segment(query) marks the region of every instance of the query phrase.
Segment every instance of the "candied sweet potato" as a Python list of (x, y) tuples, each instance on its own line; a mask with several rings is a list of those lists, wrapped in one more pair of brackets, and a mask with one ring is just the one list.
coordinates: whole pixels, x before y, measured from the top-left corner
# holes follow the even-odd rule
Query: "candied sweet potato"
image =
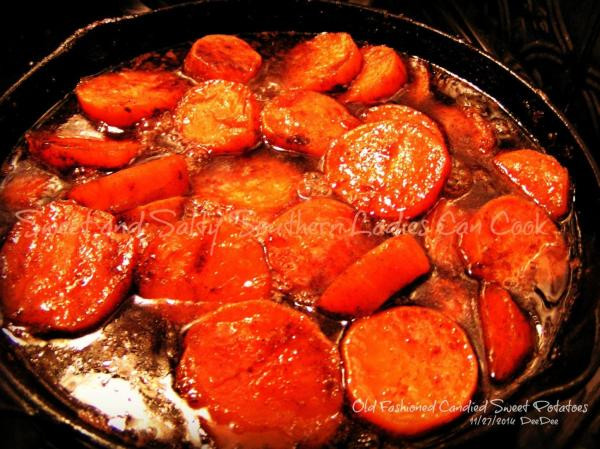
[(361, 49), (363, 60), (362, 68), (358, 75), (351, 83), (346, 92), (339, 96), (340, 101), (346, 103), (357, 103), (370, 104), (390, 97), (398, 91), (407, 81), (407, 70), (401, 58), (392, 48), (382, 45), (378, 46), (368, 46)]
[(546, 209), (553, 218), (557, 219), (566, 214), (569, 206), (569, 190), (570, 186), (568, 172), (554, 157), (540, 152), (528, 149), (521, 149), (502, 153), (496, 157), (494, 161), (499, 170), (503, 173), (513, 182), (521, 188), (524, 193), (532, 198), (539, 204)]
[(543, 209), (531, 201), (514, 195), (505, 195), (489, 201), (470, 218), (467, 230), (461, 237), (460, 245), (472, 274), (484, 280), (497, 283), (509, 290), (531, 290), (536, 288), (552, 301), (559, 297), (565, 287), (569, 273), (569, 251), (562, 234)]
[(328, 91), (339, 85), (344, 85), (352, 81), (359, 72), (362, 66), (362, 56), (360, 51), (349, 34), (345, 33), (326, 33), (320, 34), (309, 40), (300, 43), (290, 50), (286, 56), (283, 77), (283, 83), (285, 87), (309, 90), (320, 92)]
[(184, 194), (189, 190), (189, 177), (185, 157), (178, 155), (172, 155), (152, 160), (132, 166), (112, 174), (95, 179), (85, 183), (76, 185), (70, 190), (68, 197), (85, 206), (115, 213), (119, 213), (150, 202)]
[(310, 91), (290, 91), (280, 95), (269, 102), (264, 108), (261, 115), (261, 123), (263, 133), (270, 144), (283, 149), (320, 157), (324, 155), (334, 140), (359, 124), (359, 120), (350, 114), (345, 107), (332, 98), (322, 94)]
[[(205, 421), (205, 426), (220, 448), (283, 449), (298, 447), (314, 448), (323, 446), (331, 439), (340, 423), (343, 397), (339, 355), (336, 347), (321, 332), (317, 325), (307, 316), (288, 307), (268, 301), (249, 301), (226, 306), (206, 315), (196, 322), (186, 334), (183, 354), (177, 368), (175, 387), (191, 406), (206, 408), (210, 414), (210, 419)], [(231, 362), (234, 353), (235, 363)]]
[(426, 112), (438, 122), (447, 136), (449, 149), (454, 152), (461, 152), (472, 155), (484, 155), (492, 153), (496, 144), (496, 138), (491, 124), (476, 111), (471, 108), (467, 108), (456, 105), (448, 105), (436, 102), (426, 108)]
[(444, 137), (439, 127), (435, 121), (425, 114), (415, 109), (408, 106), (397, 104), (384, 104), (369, 108), (361, 116), (364, 123), (371, 123), (385, 121), (396, 121), (400, 123), (411, 123), (417, 126), (422, 126), (437, 135), (443, 140)]
[(185, 220), (169, 227), (168, 232), (161, 232), (150, 242), (137, 269), (137, 282), (140, 295), (145, 298), (169, 298), (187, 301), (236, 302), (269, 297), (271, 289), (271, 278), (262, 247), (253, 237), (245, 235), (244, 231), (226, 222), (214, 221), (210, 218), (203, 217)]
[(511, 297), (507, 291), (494, 284), (488, 284), (482, 289), (479, 305), (482, 328), (488, 362), (489, 375), (498, 382), (506, 381), (514, 374), (532, 352), (534, 345), (533, 331), (528, 319)]
[[(362, 418), (397, 436), (415, 436), (434, 429), (453, 420), (461, 414), (461, 408), (467, 404), (477, 388), (478, 368), (475, 353), (465, 333), (457, 323), (434, 310), (415, 306), (400, 306), (360, 320), (353, 323), (342, 341), (342, 354), (346, 376), (347, 391), (352, 409)], [(369, 404), (383, 404), (369, 408)], [(401, 403), (405, 409), (397, 408)]]
[(362, 227), (360, 216), (350, 207), (338, 201), (328, 198), (316, 198), (301, 203), (289, 209), (275, 219), (272, 224), (266, 244), (269, 263), (287, 290), (297, 294), (306, 292), (318, 295), (322, 293), (340, 273), (377, 244), (377, 240), (368, 234), (368, 230)]
[(318, 306), (322, 309), (336, 314), (348, 316), (362, 316), (371, 314), (381, 306), (391, 295), (412, 282), (430, 270), (429, 260), (422, 247), (412, 235), (399, 235), (388, 239), (364, 255), (340, 274), (328, 287), (318, 301)]
[(142, 225), (145, 223), (152, 223), (160, 225), (169, 223), (173, 223), (179, 220), (183, 216), (185, 204), (188, 198), (180, 196), (177, 196), (151, 202), (128, 210), (122, 213), (121, 216), (127, 223)]
[(131, 140), (113, 140), (105, 138), (73, 137), (64, 137), (59, 135), (47, 133), (28, 133), (26, 136), (31, 154), (45, 163), (60, 170), (68, 169), (80, 166), (93, 168), (108, 169), (119, 168), (128, 164), (141, 152), (141, 144)]
[(183, 138), (201, 146), (213, 153), (239, 153), (256, 145), (259, 141), (259, 107), (252, 92), (244, 85), (239, 83), (221, 80), (214, 80), (201, 83), (185, 95), (177, 107), (175, 114), (178, 130)]
[(246, 83), (256, 75), (262, 64), (262, 58), (247, 42), (233, 35), (214, 34), (205, 36), (195, 41), (185, 59), (183, 69), (186, 74), (200, 81), (218, 79)]
[(141, 119), (152, 116), (156, 111), (173, 109), (188, 87), (188, 82), (170, 72), (161, 71), (123, 70), (118, 72), (107, 73), (82, 80), (76, 88), (75, 92), (81, 108), (87, 116), (94, 120), (103, 121), (110, 125), (118, 127), (129, 127)]
[(469, 212), (451, 202), (442, 199), (426, 217), (425, 231), (425, 245), (429, 255), (435, 265), (445, 271), (452, 272), (461, 272), (465, 270), (464, 261), (459, 251), (458, 243), (461, 235), (468, 231), (468, 226)]
[(0, 252), (0, 291), (4, 315), (11, 321), (28, 326), (35, 332), (57, 331), (66, 332), (79, 332), (98, 324), (114, 310), (128, 291), (131, 283), (135, 242), (129, 235), (117, 232), (114, 217), (107, 213), (82, 207), (69, 202), (52, 202), (15, 223)]
[(209, 162), (192, 180), (192, 192), (198, 199), (207, 200), (220, 204), (232, 206), (238, 211), (252, 211), (262, 218), (270, 219), (277, 213), (298, 201), (297, 191), (302, 178), (302, 169), (295, 163), (267, 153), (259, 153), (246, 156), (231, 158), (216, 158)]
[(411, 122), (383, 121), (361, 125), (346, 133), (333, 144), (327, 155), (325, 163), (325, 171), (335, 191), (348, 202), (359, 209), (375, 216), (394, 220), (414, 218), (424, 212), (434, 204), (442, 189), (450, 170), (451, 163), (444, 141), (435, 133), (429, 130), (426, 126)]

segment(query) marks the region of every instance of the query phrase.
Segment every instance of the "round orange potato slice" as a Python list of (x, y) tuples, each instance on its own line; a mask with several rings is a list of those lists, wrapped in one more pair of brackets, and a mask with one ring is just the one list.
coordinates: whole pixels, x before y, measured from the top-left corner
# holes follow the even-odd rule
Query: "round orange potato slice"
[(225, 306), (204, 316), (192, 326), (185, 337), (183, 354), (177, 368), (175, 387), (191, 406), (207, 410), (211, 417), (203, 423), (220, 448), (273, 449), (287, 449), (293, 447), (320, 448), (331, 439), (340, 423), (343, 398), (340, 362), (337, 347), (324, 336), (316, 324), (307, 316), (288, 307), (268, 301), (249, 301)]
[(470, 218), (466, 232), (461, 237), (460, 246), (468, 264), (469, 271), (476, 277), (499, 284), (508, 290), (539, 290), (551, 301), (557, 299), (565, 288), (569, 273), (569, 250), (560, 231), (542, 208), (531, 201), (515, 195), (505, 195), (489, 201)]
[(247, 236), (243, 230), (229, 223), (206, 217), (195, 217), (171, 225), (165, 230), (161, 230), (150, 242), (137, 269), (137, 282), (140, 295), (145, 298), (168, 298), (189, 301), (238, 302), (243, 300), (262, 299), (270, 296), (271, 286), (271, 278), (262, 247), (254, 238)]
[(283, 83), (285, 87), (323, 92), (330, 90), (339, 85), (344, 85), (350, 82), (360, 71), (362, 64), (362, 56), (360, 51), (349, 34), (345, 33), (322, 33), (309, 40), (296, 45), (286, 56), (283, 77)]
[(263, 133), (270, 144), (285, 150), (299, 152), (318, 157), (324, 155), (334, 140), (359, 124), (359, 120), (350, 114), (345, 107), (332, 98), (320, 93), (308, 91), (289, 91), (275, 98), (264, 107), (261, 117)]
[(351, 409), (363, 419), (397, 436), (415, 436), (432, 430), (457, 418), (468, 403), (477, 388), (478, 376), (478, 365), (474, 351), (465, 333), (457, 323), (434, 310), (416, 306), (400, 306), (354, 322), (342, 340), (342, 355), (346, 376), (346, 387)]
[(3, 312), (10, 321), (30, 327), (35, 332), (59, 331), (64, 332), (77, 332), (85, 330), (98, 324), (114, 310), (128, 292), (131, 283), (134, 260), (135, 241), (127, 234), (116, 232), (116, 222), (113, 216), (107, 213), (82, 207), (70, 202), (59, 201), (50, 203), (15, 224), (0, 252), (0, 290)]
[(177, 106), (175, 113), (177, 128), (183, 138), (201, 146), (213, 153), (240, 153), (256, 145), (259, 141), (259, 107), (252, 92), (245, 85), (231, 81), (219, 80), (212, 80), (201, 83), (185, 95)]
[(218, 79), (246, 83), (256, 75), (262, 64), (262, 58), (247, 42), (235, 36), (219, 34), (205, 36), (195, 41), (185, 59), (183, 69), (186, 74), (200, 81)]
[(361, 218), (352, 208), (336, 200), (328, 198), (317, 198), (300, 203), (284, 212), (273, 221), (266, 244), (269, 263), (274, 271), (282, 280), (286, 290), (295, 293), (304, 293), (321, 294), (339, 274), (377, 244), (377, 240), (368, 234), (368, 230), (364, 229)]
[(494, 161), (499, 170), (503, 173), (513, 182), (520, 187), (523, 192), (547, 210), (555, 220), (567, 213), (569, 205), (569, 191), (570, 185), (568, 172), (554, 157), (540, 152), (528, 149), (522, 149), (503, 153), (497, 156)]
[(382, 45), (378, 46), (368, 46), (361, 49), (363, 60), (362, 69), (347, 89), (338, 99), (344, 103), (357, 103), (370, 104), (390, 97), (398, 91), (406, 82), (408, 77), (406, 68), (401, 58), (392, 48)]
[(94, 120), (103, 121), (110, 125), (118, 127), (129, 127), (141, 119), (152, 116), (156, 111), (173, 109), (189, 86), (186, 81), (172, 73), (163, 71), (122, 70), (117, 72), (103, 74), (82, 80), (75, 90), (81, 108), (87, 116)]
[(259, 153), (248, 156), (216, 158), (209, 162), (192, 180), (192, 190), (196, 198), (234, 207), (238, 211), (251, 211), (263, 218), (271, 218), (279, 212), (298, 201), (297, 191), (303, 178), (302, 170), (299, 165), (272, 154), (264, 153)]
[(333, 144), (327, 155), (325, 163), (325, 171), (335, 191), (350, 204), (374, 216), (395, 220), (412, 218), (421, 214), (431, 207), (437, 199), (449, 174), (451, 163), (445, 144), (439, 135), (429, 130), (426, 126), (411, 122), (383, 121), (362, 125), (346, 133)]

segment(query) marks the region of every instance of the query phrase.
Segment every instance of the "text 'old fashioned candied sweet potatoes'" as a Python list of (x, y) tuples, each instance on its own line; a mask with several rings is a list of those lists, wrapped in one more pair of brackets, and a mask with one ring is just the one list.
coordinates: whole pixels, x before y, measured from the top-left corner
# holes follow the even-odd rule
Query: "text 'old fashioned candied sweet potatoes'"
[[(175, 387), (192, 406), (205, 408), (211, 415), (205, 423), (208, 430), (221, 448), (242, 447), (248, 449), (285, 449), (296, 446), (310, 448), (320, 447), (331, 439), (341, 421), (341, 410), (343, 399), (338, 351), (309, 317), (282, 305), (267, 301), (248, 301), (223, 307), (203, 317), (192, 326), (185, 337), (183, 354), (177, 369)], [(231, 353), (236, 355), (236, 363), (231, 363)]]
[(189, 188), (189, 177), (185, 157), (177, 155), (173, 155), (151, 160), (93, 180), (73, 187), (68, 194), (69, 198), (85, 206), (115, 213), (123, 212), (137, 206), (161, 199), (181, 195), (187, 192)]
[[(346, 377), (347, 392), (352, 410), (362, 418), (398, 436), (414, 436), (424, 433), (453, 420), (461, 414), (461, 408), (467, 404), (477, 388), (478, 368), (475, 353), (465, 333), (456, 322), (434, 310), (415, 306), (400, 306), (354, 322), (342, 340), (342, 354)], [(401, 404), (405, 409), (398, 409)]]
[(87, 329), (97, 324), (113, 311), (128, 291), (131, 281), (134, 262), (134, 240), (128, 235), (116, 231), (116, 221), (111, 215), (104, 212), (90, 209), (68, 202), (53, 202), (23, 218), (15, 224), (0, 252), (0, 291), (4, 315), (15, 322), (29, 326), (34, 330), (42, 332), (49, 331), (76, 332)]
[(121, 127), (131, 126), (142, 118), (150, 117), (157, 111), (173, 109), (188, 87), (187, 82), (170, 72), (160, 71), (121, 70), (123, 71), (102, 74), (95, 77), (85, 79), (79, 83), (75, 90), (80, 106), (86, 115), (92, 119), (102, 121), (114, 126)]

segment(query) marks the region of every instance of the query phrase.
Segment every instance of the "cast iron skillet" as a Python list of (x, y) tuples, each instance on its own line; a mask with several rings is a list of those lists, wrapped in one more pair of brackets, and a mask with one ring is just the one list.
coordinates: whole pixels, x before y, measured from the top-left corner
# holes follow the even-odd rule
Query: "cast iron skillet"
[[(578, 296), (568, 322), (563, 327), (554, 364), (539, 377), (523, 385), (512, 401), (516, 403), (527, 399), (564, 397), (579, 391), (597, 373), (600, 356), (600, 241), (600, 171), (582, 140), (560, 112), (550, 104), (544, 95), (490, 56), (454, 38), (406, 18), (371, 9), (321, 0), (299, 0), (272, 2), (257, 2), (238, 0), (206, 0), (171, 7), (144, 14), (100, 21), (76, 32), (53, 53), (39, 63), (0, 98), (0, 120), (2, 155), (6, 157), (22, 134), (53, 105), (74, 88), (79, 79), (152, 50), (168, 48), (209, 33), (235, 33), (269, 31), (347, 31), (357, 40), (386, 44), (407, 53), (421, 57), (448, 70), (493, 97), (544, 147), (567, 167), (576, 187), (576, 205), (581, 233), (582, 273)], [(123, 447), (113, 437), (87, 425), (12, 356), (5, 342), (0, 348), (0, 387), (21, 406), (24, 414), (45, 417), (69, 427), (86, 446)], [(474, 427), (467, 432), (448, 438), (446, 444), (463, 445), (486, 432), (486, 428)], [(583, 422), (570, 422), (553, 441), (555, 447), (565, 446)], [(590, 402), (599, 400), (597, 391), (580, 399)]]

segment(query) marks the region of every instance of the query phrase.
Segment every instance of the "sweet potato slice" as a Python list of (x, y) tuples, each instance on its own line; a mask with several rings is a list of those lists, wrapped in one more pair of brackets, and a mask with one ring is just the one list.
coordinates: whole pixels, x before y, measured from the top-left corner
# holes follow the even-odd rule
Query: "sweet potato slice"
[(259, 140), (259, 107), (251, 91), (244, 84), (221, 80), (214, 80), (201, 83), (183, 97), (176, 110), (177, 127), (182, 137), (199, 145), (214, 153), (239, 153), (256, 145)]
[(359, 209), (373, 215), (394, 220), (414, 218), (424, 212), (435, 203), (450, 171), (451, 162), (444, 142), (439, 136), (424, 126), (417, 123), (402, 123), (395, 121), (385, 121), (361, 125), (345, 134), (334, 143), (327, 155), (325, 163), (325, 171), (335, 191), (348, 202)]
[(220, 448), (283, 449), (298, 447), (314, 448), (323, 446), (332, 438), (341, 420), (341, 410), (343, 399), (339, 355), (337, 349), (321, 332), (317, 325), (307, 316), (288, 307), (268, 301), (249, 301), (223, 307), (203, 317), (192, 326), (185, 337), (183, 355), (177, 368), (175, 388), (192, 406), (208, 410), (211, 419), (203, 423)]
[(138, 268), (137, 282), (140, 296), (147, 298), (169, 298), (190, 301), (235, 302), (269, 297), (271, 289), (271, 278), (262, 247), (254, 238), (245, 235), (243, 231), (226, 222), (214, 222), (206, 217), (187, 219), (171, 227), (168, 232), (161, 232), (151, 241)]
[(411, 295), (410, 298), (415, 304), (436, 309), (448, 317), (466, 326), (472, 324), (472, 312), (474, 303), (477, 297), (477, 290), (474, 285), (459, 277), (447, 277), (438, 273), (433, 274), (429, 279), (415, 289)]
[(104, 169), (112, 169), (125, 166), (141, 153), (141, 144), (131, 140), (113, 140), (105, 138), (101, 139), (85, 137), (68, 137), (47, 133), (27, 133), (26, 137), (31, 154), (46, 164), (61, 170), (64, 170), (79, 166)]
[(80, 105), (86, 115), (94, 120), (103, 121), (113, 126), (122, 127), (127, 127), (146, 117), (152, 116), (156, 111), (173, 109), (188, 87), (188, 83), (174, 74), (166, 71), (150, 71), (125, 70), (117, 72), (108, 73), (85, 79), (74, 89)]
[(569, 176), (567, 170), (552, 156), (528, 149), (521, 149), (500, 154), (493, 160), (497, 167), (503, 173), (513, 182), (521, 188), (524, 193), (532, 198), (540, 205), (545, 208), (554, 219), (558, 219), (568, 211), (569, 203)]
[(347, 392), (352, 410), (362, 418), (397, 436), (415, 436), (434, 429), (453, 420), (461, 414), (460, 408), (466, 405), (477, 388), (478, 368), (475, 354), (465, 333), (457, 323), (434, 310), (415, 306), (403, 306), (390, 309), (370, 317), (360, 319), (351, 325), (342, 342), (342, 354), (346, 375)]
[(425, 223), (425, 245), (429, 255), (435, 265), (442, 270), (450, 272), (463, 272), (465, 267), (463, 258), (459, 251), (458, 243), (461, 235), (467, 232), (468, 226), (469, 213), (463, 209), (446, 200), (441, 200), (426, 218)]
[(386, 104), (377, 106), (370, 108), (360, 116), (364, 123), (371, 123), (390, 120), (402, 123), (410, 123), (418, 126), (422, 126), (426, 128), (443, 140), (444, 137), (439, 127), (435, 121), (425, 114), (415, 109), (408, 106), (396, 104)]
[(297, 191), (304, 175), (299, 165), (267, 153), (260, 153), (249, 156), (244, 156), (232, 158), (216, 158), (200, 171), (192, 180), (192, 189), (197, 198), (211, 201), (221, 204), (232, 206), (238, 211), (251, 211), (261, 218), (270, 219), (277, 213), (299, 201)]
[(110, 175), (101, 177), (85, 183), (74, 186), (69, 192), (68, 197), (87, 207), (119, 213), (150, 202), (186, 193), (189, 187), (189, 178), (185, 158), (178, 155), (171, 155), (130, 167)]
[(325, 154), (334, 139), (339, 137), (349, 130), (357, 126), (360, 122), (346, 110), (346, 108), (330, 97), (319, 93), (308, 91), (290, 91), (275, 98), (264, 107), (261, 117), (262, 132), (270, 144), (283, 149), (308, 154), (313, 156), (320, 157)]
[(370, 104), (390, 97), (398, 91), (407, 81), (407, 70), (401, 58), (393, 49), (383, 45), (378, 46), (369, 46), (361, 48), (361, 52), (363, 59), (362, 69), (350, 85), (347, 91), (338, 97), (341, 102), (346, 103), (357, 103)]
[(400, 235), (389, 239), (367, 253), (338, 276), (329, 286), (318, 301), (318, 306), (322, 309), (332, 313), (347, 316), (362, 316), (371, 314), (381, 306), (391, 295), (412, 282), (430, 270), (429, 261), (423, 249), (412, 235)]
[(116, 224), (113, 216), (104, 212), (89, 209), (67, 202), (54, 202), (16, 222), (0, 252), (0, 291), (5, 317), (16, 323), (28, 326), (35, 332), (57, 331), (68, 332), (78, 332), (96, 325), (114, 310), (129, 289), (133, 265), (134, 241), (129, 235), (115, 232)]
[(148, 203), (123, 212), (120, 216), (128, 223), (142, 225), (146, 223), (152, 223), (160, 225), (170, 223), (174, 223), (182, 217), (187, 199), (181, 196), (177, 196)]
[(279, 216), (272, 224), (266, 244), (269, 263), (278, 276), (285, 290), (295, 293), (308, 293), (320, 295), (340, 273), (377, 244), (377, 240), (366, 233), (368, 231), (362, 227), (361, 218), (352, 208), (338, 201), (327, 198), (316, 198), (296, 205)]
[(5, 180), (0, 188), (0, 203), (2, 208), (11, 212), (18, 212), (40, 206), (45, 202), (47, 202), (63, 188), (63, 184), (59, 178), (36, 168), (31, 167), (11, 173)]
[(454, 105), (451, 106), (436, 102), (427, 107), (426, 112), (436, 120), (441, 126), (447, 137), (450, 150), (456, 152), (461, 152), (472, 155), (490, 154), (496, 146), (496, 139), (491, 124), (472, 108), (467, 108)]
[(488, 362), (489, 375), (496, 381), (503, 382), (509, 379), (522, 365), (526, 359), (532, 352), (534, 344), (533, 332), (529, 321), (507, 291), (496, 285), (488, 284), (482, 290), (479, 304), (482, 328)]
[(216, 34), (205, 36), (195, 41), (185, 59), (183, 67), (185, 73), (199, 81), (218, 79), (246, 83), (256, 75), (262, 64), (262, 58), (247, 42), (235, 36), (229, 35)]
[(406, 84), (405, 89), (400, 100), (403, 104), (419, 109), (425, 106), (431, 102), (433, 98), (430, 85), (431, 85), (430, 75), (427, 63), (420, 59), (413, 57), (408, 60), (409, 83)]
[(350, 82), (360, 72), (362, 64), (362, 56), (360, 51), (349, 34), (345, 33), (322, 33), (309, 40), (301, 43), (292, 48), (286, 56), (283, 77), (283, 83), (285, 87), (317, 91), (321, 92), (328, 91), (339, 85), (344, 85)]
[(561, 233), (542, 208), (529, 200), (513, 195), (505, 195), (489, 201), (471, 217), (466, 233), (462, 235), (460, 246), (466, 258), (470, 272), (476, 277), (492, 282), (496, 282), (509, 290), (514, 289), (532, 291), (535, 287), (544, 294), (548, 300), (556, 300), (565, 288), (569, 272), (569, 251)]
[(169, 321), (178, 325), (186, 325), (215, 310), (224, 305), (226, 303), (204, 301), (206, 302), (187, 301), (165, 298), (149, 299), (137, 297), (133, 300), (135, 305), (144, 309), (149, 310)]

